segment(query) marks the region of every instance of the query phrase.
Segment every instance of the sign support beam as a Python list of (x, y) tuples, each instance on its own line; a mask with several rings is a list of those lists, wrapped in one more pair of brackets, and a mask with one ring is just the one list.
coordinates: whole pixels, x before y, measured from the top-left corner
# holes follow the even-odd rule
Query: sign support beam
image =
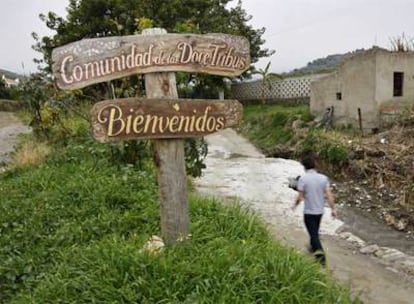
[[(171, 245), (175, 244), (178, 240), (187, 238), (190, 232), (190, 223), (189, 206), (187, 198), (184, 141), (181, 139), (162, 139), (153, 141), (155, 150), (154, 160), (158, 170), (158, 182), (160, 196), (161, 220), (161, 233), (162, 237), (166, 243)], [(145, 85), (147, 98), (178, 98), (176, 83), (175, 73), (171, 72), (158, 72), (145, 74)], [(149, 35), (164, 34), (167, 32), (162, 29), (148, 29), (143, 31), (143, 35)]]

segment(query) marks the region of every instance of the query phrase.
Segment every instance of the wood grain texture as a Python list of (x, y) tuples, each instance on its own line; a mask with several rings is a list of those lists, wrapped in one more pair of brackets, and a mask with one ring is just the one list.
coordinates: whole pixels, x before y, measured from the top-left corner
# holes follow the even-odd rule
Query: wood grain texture
[(244, 37), (222, 34), (208, 34), (204, 35), (186, 34), (157, 34), (155, 35), (138, 35), (85, 39), (56, 48), (52, 51), (52, 69), (58, 86), (62, 89), (77, 89), (89, 85), (135, 74), (158, 72), (180, 71), (198, 73), (205, 73), (226, 76), (238, 76), (250, 67), (250, 42)]
[(231, 127), (236, 125), (241, 121), (243, 112), (242, 105), (236, 100), (205, 100), (183, 99), (146, 99), (126, 98), (128, 99), (108, 100), (95, 104), (91, 112), (93, 134), (96, 140), (103, 142), (137, 139), (144, 139), (179, 138), (198, 137), (213, 133), (225, 128)]
[[(158, 182), (160, 194), (160, 202), (161, 234), (166, 244), (173, 245), (179, 240), (187, 237), (190, 232), (190, 221), (189, 206), (187, 198), (187, 191), (185, 162), (184, 143), (183, 139), (161, 139), (154, 141), (154, 158), (157, 169)], [(165, 73), (151, 73), (145, 75), (145, 81), (146, 93), (148, 98), (178, 98), (175, 74), (170, 71)], [(148, 29), (143, 32), (144, 35), (164, 34), (166, 30), (160, 29)]]

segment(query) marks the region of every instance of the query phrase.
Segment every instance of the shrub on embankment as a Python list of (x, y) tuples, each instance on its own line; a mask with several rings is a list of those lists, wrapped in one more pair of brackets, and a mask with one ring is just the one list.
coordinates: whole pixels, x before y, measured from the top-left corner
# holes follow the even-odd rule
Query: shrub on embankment
[(149, 163), (139, 169), (130, 165), (112, 162), (110, 145), (97, 144), (85, 134), (84, 139), (66, 139), (66, 145), (54, 145), (47, 160), (36, 165), (22, 166), (16, 164), (0, 176), (0, 288), (1, 302), (8, 303), (351, 303), (349, 292), (335, 283), (312, 261), (274, 242), (256, 216), (237, 206), (226, 207), (216, 201), (207, 200), (192, 196), (190, 200), (191, 208), (192, 236), (188, 243), (169, 248), (154, 256), (139, 252), (150, 235), (159, 234), (159, 211), (158, 192), (153, 168)]
[(308, 105), (287, 106), (273, 105), (250, 105), (244, 107), (244, 117), (243, 122), (240, 128), (241, 133), (245, 136), (267, 156), (300, 159), (301, 155), (309, 153), (313, 154), (325, 165), (341, 168), (347, 164), (349, 157), (349, 150), (343, 142), (346, 137), (333, 130), (329, 130), (315, 127)]

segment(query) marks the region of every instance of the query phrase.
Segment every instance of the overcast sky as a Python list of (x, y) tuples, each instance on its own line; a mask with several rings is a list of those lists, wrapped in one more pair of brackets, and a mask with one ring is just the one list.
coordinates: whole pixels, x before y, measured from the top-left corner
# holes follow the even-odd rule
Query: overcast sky
[[(271, 61), (271, 68), (273, 72), (285, 72), (304, 66), (312, 60), (332, 54), (348, 52), (360, 48), (369, 48), (375, 45), (387, 48), (390, 46), (390, 38), (398, 36), (404, 33), (407, 38), (414, 38), (414, 0), (242, 0), (243, 6), (248, 14), (252, 16), (251, 24), (256, 28), (266, 27), (266, 31), (264, 37), (266, 41), (265, 47), (277, 51), (272, 57), (260, 60), (256, 67), (261, 68)], [(64, 16), (68, 0), (1, 0), (0, 21), (0, 68), (21, 73), (36, 72), (36, 66), (31, 59), (39, 56), (30, 48), (34, 41), (31, 36), (31, 32), (36, 32), (41, 35), (50, 34), (45, 25), (40, 21), (38, 14), (50, 11), (56, 12), (59, 16)]]

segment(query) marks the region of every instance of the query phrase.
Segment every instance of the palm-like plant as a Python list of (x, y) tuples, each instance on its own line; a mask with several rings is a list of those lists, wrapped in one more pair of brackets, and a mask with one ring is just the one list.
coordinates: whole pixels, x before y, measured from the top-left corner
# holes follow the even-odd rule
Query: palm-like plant
[(261, 92), (261, 96), (262, 104), (266, 104), (265, 95), (265, 91), (266, 87), (271, 90), (272, 84), (272, 80), (277, 79), (283, 79), (282, 75), (275, 73), (273, 73), (269, 72), (271, 64), (270, 60), (265, 67), (264, 69), (260, 69), (253, 71), (253, 74), (258, 74), (262, 76)]

